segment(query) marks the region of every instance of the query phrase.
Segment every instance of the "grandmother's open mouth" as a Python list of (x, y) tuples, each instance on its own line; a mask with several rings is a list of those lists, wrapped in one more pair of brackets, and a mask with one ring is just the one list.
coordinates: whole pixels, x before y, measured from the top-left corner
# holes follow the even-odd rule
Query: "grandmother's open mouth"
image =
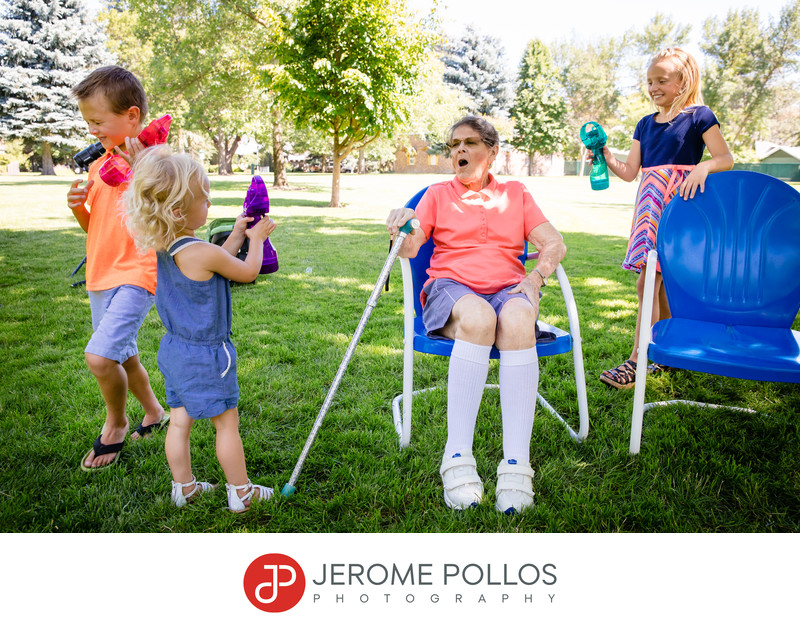
[(461, 167), (465, 167), (468, 163), (468, 160), (462, 158), (458, 161), (458, 165)]

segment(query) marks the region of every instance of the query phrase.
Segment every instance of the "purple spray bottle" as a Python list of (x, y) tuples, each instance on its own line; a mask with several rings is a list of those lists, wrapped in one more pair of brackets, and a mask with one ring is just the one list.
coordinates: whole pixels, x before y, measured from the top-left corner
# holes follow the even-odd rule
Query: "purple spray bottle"
[[(269, 199), (266, 186), (261, 176), (257, 175), (253, 177), (244, 202), (244, 214), (249, 217), (253, 217), (253, 221), (249, 223), (248, 227), (251, 227), (260, 221), (269, 211)], [(277, 254), (268, 237), (264, 242), (263, 247), (263, 256), (260, 274), (267, 274), (272, 273), (278, 270), (278, 263)]]

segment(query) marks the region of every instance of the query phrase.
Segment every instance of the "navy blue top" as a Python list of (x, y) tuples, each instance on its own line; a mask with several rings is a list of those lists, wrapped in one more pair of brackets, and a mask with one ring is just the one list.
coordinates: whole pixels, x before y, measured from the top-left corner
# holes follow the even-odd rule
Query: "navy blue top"
[(701, 137), (706, 131), (719, 123), (712, 111), (706, 106), (692, 106), (683, 111), (668, 123), (659, 123), (655, 121), (656, 114), (647, 115), (637, 123), (633, 138), (640, 142), (642, 168), (666, 165), (696, 165), (701, 161), (705, 145)]

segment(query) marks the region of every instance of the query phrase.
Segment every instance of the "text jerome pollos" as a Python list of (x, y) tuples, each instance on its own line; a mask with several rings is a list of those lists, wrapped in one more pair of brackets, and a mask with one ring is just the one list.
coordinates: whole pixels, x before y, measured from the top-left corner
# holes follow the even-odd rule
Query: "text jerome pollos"
[[(322, 564), (318, 576), (311, 580), (315, 586), (334, 588), (326, 594), (318, 592), (313, 594), (313, 603), (362, 603), (377, 602), (388, 603), (399, 602), (412, 603), (422, 601), (433, 603), (450, 602), (455, 604), (496, 602), (502, 604), (514, 601), (529, 603), (553, 603), (555, 596), (551, 589), (557, 583), (556, 566), (550, 562), (540, 566), (532, 563), (514, 564), (466, 564), (446, 563), (439, 565), (423, 563), (404, 565), (375, 563), (368, 565), (353, 563)], [(535, 597), (532, 588), (551, 587)], [(426, 589), (416, 591), (411, 588), (432, 588), (436, 591)], [(351, 588), (345, 591), (337, 587)]]

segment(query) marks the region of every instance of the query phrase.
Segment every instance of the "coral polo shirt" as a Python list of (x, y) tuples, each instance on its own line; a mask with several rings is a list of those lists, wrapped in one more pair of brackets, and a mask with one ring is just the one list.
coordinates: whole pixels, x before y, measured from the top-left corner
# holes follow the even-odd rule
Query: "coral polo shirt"
[(499, 182), (490, 174), (489, 185), (477, 192), (469, 190), (456, 178), (448, 182), (431, 185), (417, 205), (416, 212), (425, 235), (434, 239), (434, 249), (428, 272), (430, 279), (445, 278), (460, 282), (478, 293), (491, 294), (523, 280), (527, 274), (518, 257), (523, 254), (525, 238), (532, 230), (547, 220), (525, 186), (517, 181)]
[(105, 158), (103, 157), (93, 162), (89, 170), (88, 179), (95, 180), (86, 200), (90, 211), (87, 237), (86, 290), (99, 291), (113, 288), (123, 285), (132, 285), (141, 287), (154, 294), (156, 286), (156, 253), (152, 250), (143, 253), (139, 251), (126, 227), (127, 219), (122, 206), (122, 195), (127, 187), (127, 182), (115, 188), (105, 184), (99, 176), (99, 169)]

